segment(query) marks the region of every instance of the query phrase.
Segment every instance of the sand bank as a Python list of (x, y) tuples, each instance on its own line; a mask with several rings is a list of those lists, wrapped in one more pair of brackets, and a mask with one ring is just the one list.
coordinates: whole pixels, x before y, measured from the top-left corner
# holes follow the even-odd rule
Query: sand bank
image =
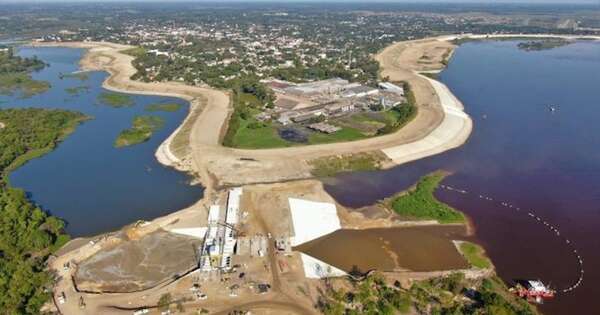
[(464, 107), (460, 101), (451, 93), (447, 86), (438, 81), (426, 78), (435, 90), (439, 98), (444, 113), (444, 117), (441, 124), (427, 136), (417, 141), (411, 143), (388, 148), (382, 150), (385, 154), (397, 164), (401, 164), (419, 159), (444, 152), (460, 146), (466, 142), (472, 130), (472, 119), (463, 111)]

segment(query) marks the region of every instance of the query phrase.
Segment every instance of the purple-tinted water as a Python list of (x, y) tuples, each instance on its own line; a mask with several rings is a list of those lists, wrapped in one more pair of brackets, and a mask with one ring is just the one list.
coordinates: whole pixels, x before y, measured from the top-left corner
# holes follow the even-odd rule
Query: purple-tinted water
[[(583, 41), (568, 46), (540, 52), (527, 52), (519, 50), (516, 42), (468, 42), (458, 49), (449, 66), (441, 75), (441, 79), (465, 105), (474, 122), (474, 130), (466, 145), (449, 152), (384, 171), (340, 175), (326, 185), (326, 189), (342, 204), (350, 206), (366, 205), (406, 188), (423, 175), (440, 168), (454, 173), (443, 184), (468, 190), (470, 195), (438, 189), (438, 198), (467, 213), (476, 225), (476, 236), (493, 260), (501, 277), (508, 282), (521, 278), (539, 278), (559, 289), (568, 287), (578, 279), (580, 267), (573, 246), (583, 258), (585, 271), (583, 284), (572, 292), (558, 295), (556, 299), (540, 307), (543, 312), (549, 314), (595, 314), (600, 308), (600, 300), (596, 298), (600, 279), (600, 223), (600, 43)], [(560, 238), (548, 228), (527, 215), (529, 209), (560, 231)], [(524, 209), (519, 211), (503, 206), (500, 202), (507, 202)], [(479, 198), (480, 193), (496, 199), (492, 201)], [(553, 114), (547, 106), (557, 106)], [(566, 243), (563, 236), (570, 240), (573, 247)]]

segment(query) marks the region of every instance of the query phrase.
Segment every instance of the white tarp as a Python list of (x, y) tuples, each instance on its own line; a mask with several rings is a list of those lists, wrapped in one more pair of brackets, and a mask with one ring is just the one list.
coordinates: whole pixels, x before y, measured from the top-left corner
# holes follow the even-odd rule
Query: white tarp
[(341, 228), (340, 221), (337, 212), (335, 204), (322, 202), (317, 202), (293, 198), (289, 198), (289, 202), (292, 219), (294, 236), (291, 239), (291, 245), (296, 246), (309, 241), (333, 232)]
[(332, 277), (338, 277), (345, 276), (346, 272), (330, 265), (311, 256), (301, 253), (301, 257), (306, 278), (318, 279)]
[(178, 234), (190, 236), (195, 237), (200, 239), (204, 238), (205, 235), (207, 231), (207, 227), (199, 227), (195, 228), (181, 228), (171, 229), (170, 232)]

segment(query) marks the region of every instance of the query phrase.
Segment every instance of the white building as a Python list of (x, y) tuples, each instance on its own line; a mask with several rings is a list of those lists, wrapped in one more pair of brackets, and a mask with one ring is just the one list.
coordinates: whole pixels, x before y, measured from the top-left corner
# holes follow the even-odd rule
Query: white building
[(389, 82), (382, 82), (377, 85), (381, 88), (381, 89), (387, 91), (397, 94), (401, 96), (404, 96), (405, 93), (404, 88)]
[(239, 222), (239, 209), (242, 192), (242, 188), (233, 188), (229, 193), (224, 215), (224, 223), (222, 220), (220, 205), (214, 205), (210, 207), (208, 217), (208, 228), (201, 251), (200, 266), (201, 270), (206, 271), (210, 271), (218, 269), (224, 270), (231, 268), (231, 260), (234, 253), (237, 242), (234, 226)]

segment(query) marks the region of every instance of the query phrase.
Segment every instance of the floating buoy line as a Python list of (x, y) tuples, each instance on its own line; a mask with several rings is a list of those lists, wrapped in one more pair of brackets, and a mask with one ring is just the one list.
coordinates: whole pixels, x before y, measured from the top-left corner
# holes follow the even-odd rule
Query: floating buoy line
[[(522, 209), (506, 201), (497, 201), (493, 198), (482, 194), (478, 194), (479, 199), (497, 203), (505, 208), (512, 209), (517, 212), (520, 212), (525, 214), (536, 222), (544, 226), (557, 237), (563, 240), (565, 243), (571, 250), (578, 262), (579, 268), (579, 277), (573, 284), (566, 288), (559, 290), (560, 292), (565, 293), (571, 292), (577, 288), (582, 284), (584, 277), (583, 259), (571, 241), (563, 235), (562, 236), (558, 228), (540, 217), (532, 210), (522, 211)], [(465, 195), (470, 194), (467, 190), (457, 188), (447, 185), (440, 185), (439, 187), (445, 190)]]

